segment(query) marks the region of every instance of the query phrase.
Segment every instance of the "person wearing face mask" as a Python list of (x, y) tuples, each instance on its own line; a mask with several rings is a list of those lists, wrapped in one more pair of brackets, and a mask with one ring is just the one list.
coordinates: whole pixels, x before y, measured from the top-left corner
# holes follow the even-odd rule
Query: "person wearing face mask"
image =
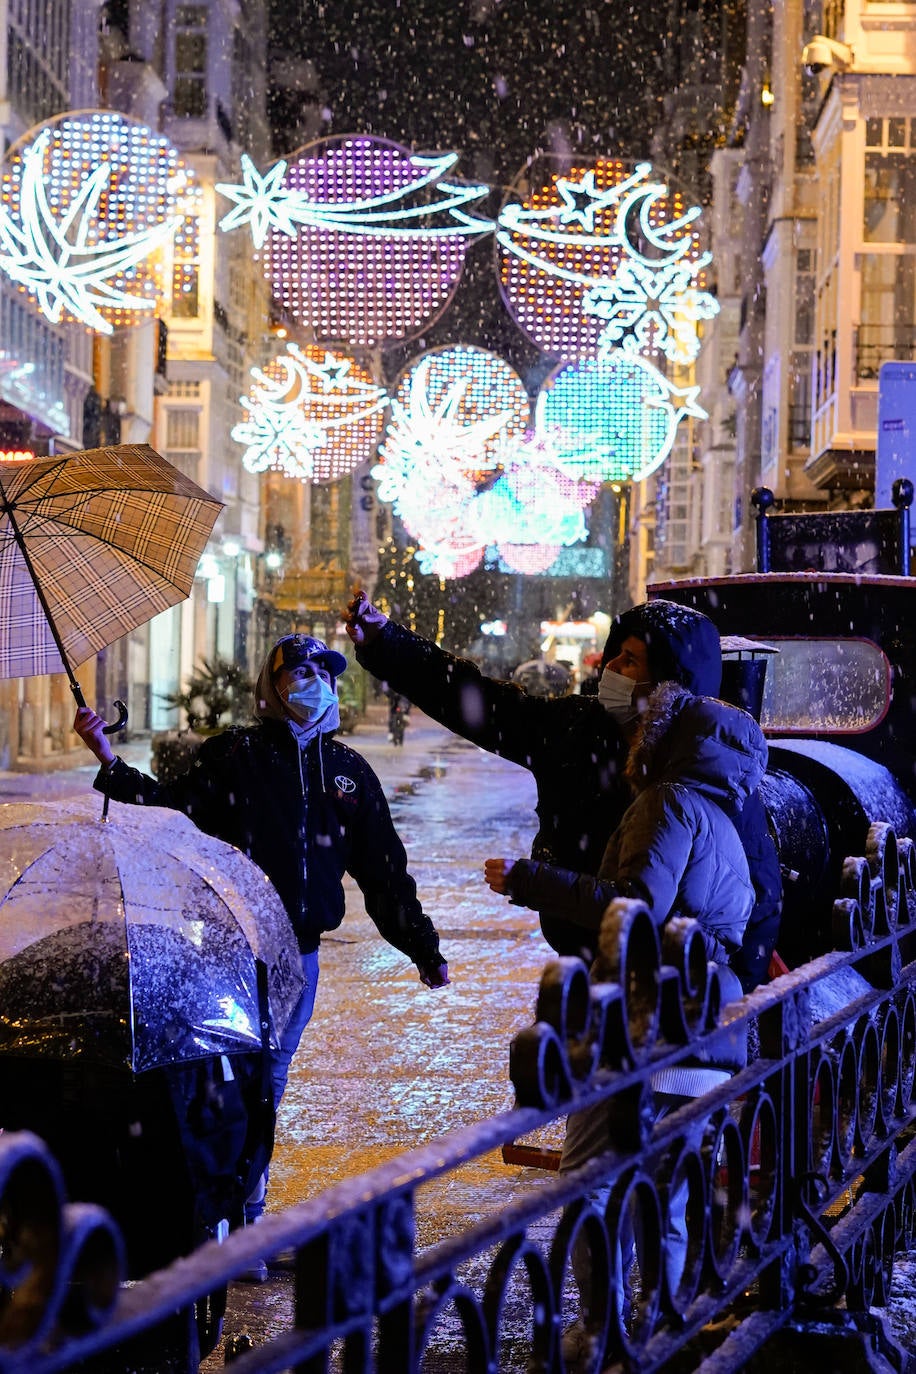
[[(271, 1065), (274, 1106), (279, 1106), (293, 1054), (312, 1013), (318, 981), (320, 936), (339, 927), (346, 911), (342, 875), (347, 871), (360, 887), (368, 913), (382, 937), (413, 961), (425, 986), (439, 989), (450, 981), (434, 925), (422, 909), (379, 779), (365, 759), (333, 736), (340, 724), (336, 680), (348, 665), (345, 657), (311, 635), (289, 634), (277, 641), (262, 664), (255, 690), (256, 726), (232, 728), (205, 741), (188, 773), (165, 785), (116, 758), (103, 728), (106, 722), (87, 706), (77, 711), (74, 728), (102, 765), (94, 785), (116, 801), (169, 808), (185, 812), (200, 829), (238, 847), (268, 875), (283, 902), (300, 945), (305, 989)], [(251, 1221), (263, 1210), (263, 1197), (245, 1209)]]
[[(623, 774), (633, 732), (652, 688), (663, 681), (675, 681), (695, 695), (715, 697), (720, 689), (722, 662), (718, 632), (708, 616), (661, 598), (630, 608), (613, 621), (601, 660), (596, 695), (541, 698), (528, 694), (518, 684), (486, 677), (475, 664), (449, 653), (389, 619), (357, 591), (347, 608), (347, 630), (361, 665), (452, 731), (530, 771), (536, 783), (538, 828), (530, 858), (578, 873), (597, 875), (609, 835), (615, 830), (633, 797)], [(781, 880), (777, 855), (760, 798), (754, 791), (736, 820), (757, 895), (743, 944), (731, 962), (746, 989), (764, 980), (778, 929), (781, 904)], [(576, 955), (591, 963), (597, 936), (548, 903), (538, 913), (544, 938), (560, 955)]]

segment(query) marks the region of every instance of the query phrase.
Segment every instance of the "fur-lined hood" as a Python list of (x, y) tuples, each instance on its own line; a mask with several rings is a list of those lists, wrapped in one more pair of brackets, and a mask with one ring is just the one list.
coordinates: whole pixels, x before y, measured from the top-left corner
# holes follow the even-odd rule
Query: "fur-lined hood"
[(730, 812), (739, 811), (750, 794), (756, 789), (767, 767), (767, 745), (760, 727), (750, 714), (713, 697), (696, 696), (674, 681), (662, 682), (651, 694), (627, 760), (626, 775), (636, 794), (658, 782), (680, 782), (692, 786)]

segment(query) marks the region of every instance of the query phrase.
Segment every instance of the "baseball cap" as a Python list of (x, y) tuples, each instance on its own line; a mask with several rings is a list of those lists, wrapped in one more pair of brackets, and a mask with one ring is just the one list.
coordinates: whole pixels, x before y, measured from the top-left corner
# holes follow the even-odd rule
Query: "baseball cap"
[(329, 647), (324, 641), (309, 635), (297, 633), (285, 636), (278, 640), (271, 655), (271, 675), (275, 674), (282, 669), (289, 671), (301, 666), (307, 661), (314, 661), (322, 665), (335, 678), (345, 671), (348, 665), (345, 656)]

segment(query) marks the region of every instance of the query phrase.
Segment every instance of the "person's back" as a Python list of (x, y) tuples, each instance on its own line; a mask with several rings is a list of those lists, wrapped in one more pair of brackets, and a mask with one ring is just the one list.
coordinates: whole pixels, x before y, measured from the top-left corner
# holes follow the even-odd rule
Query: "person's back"
[[(675, 683), (662, 683), (651, 695), (627, 762), (627, 775), (637, 795), (608, 841), (597, 879), (523, 860), (517, 861), (494, 888), (535, 909), (547, 902), (573, 921), (597, 932), (606, 906), (617, 895), (645, 900), (659, 926), (674, 914), (697, 920), (703, 931), (709, 957), (726, 963), (741, 946), (745, 926), (755, 899), (746, 857), (732, 818), (759, 783), (766, 765), (766, 745), (758, 725), (747, 713), (714, 699), (693, 696)], [(488, 879), (497, 871), (488, 863)]]
[[(390, 620), (359, 593), (348, 607), (348, 631), (361, 666), (410, 698), (423, 712), (463, 737), (528, 769), (536, 782), (539, 827), (530, 852), (533, 860), (596, 876), (610, 835), (616, 828), (633, 797), (623, 774), (629, 745), (626, 729), (637, 713), (630, 700), (636, 681), (627, 683), (627, 700), (615, 703), (600, 691), (610, 665), (619, 663), (622, 646), (635, 636), (646, 648), (652, 683), (674, 679), (697, 695), (717, 696), (722, 676), (718, 631), (705, 615), (660, 598), (627, 610), (614, 621), (599, 664), (599, 694), (551, 699), (532, 697), (515, 684), (486, 677), (475, 664), (453, 655)], [(778, 861), (759, 798), (752, 797), (736, 820), (750, 864), (756, 895), (754, 913), (756, 958), (746, 960), (749, 985), (763, 977), (778, 924), (781, 887)], [(547, 941), (559, 954), (592, 958), (594, 935), (549, 906), (540, 911), (540, 925)]]

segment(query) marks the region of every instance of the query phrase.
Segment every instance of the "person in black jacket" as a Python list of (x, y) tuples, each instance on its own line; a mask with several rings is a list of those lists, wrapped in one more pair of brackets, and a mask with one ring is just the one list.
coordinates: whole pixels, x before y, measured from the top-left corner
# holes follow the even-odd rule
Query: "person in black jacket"
[[(697, 696), (718, 696), (722, 667), (719, 634), (710, 619), (697, 611), (660, 598), (629, 609), (614, 620), (601, 658), (596, 696), (533, 697), (516, 684), (486, 677), (472, 662), (455, 656), (390, 620), (358, 591), (347, 608), (347, 628), (360, 664), (437, 721), (481, 747), (529, 769), (536, 783), (538, 827), (530, 855), (533, 860), (585, 874), (597, 875), (608, 837), (617, 827), (632, 798), (624, 773), (632, 727), (652, 688), (662, 681), (676, 681)], [(742, 946), (731, 963), (746, 991), (764, 981), (778, 931), (781, 904), (781, 875), (763, 804), (755, 791), (736, 820), (757, 896)], [(547, 907), (538, 913), (544, 938), (560, 955), (576, 955), (591, 964), (597, 937)]]
[[(312, 1013), (319, 972), (318, 953), (321, 934), (338, 928), (345, 914), (343, 872), (349, 872), (362, 890), (367, 912), (383, 937), (417, 965), (421, 982), (434, 989), (449, 983), (447, 962), (441, 956), (437, 932), (422, 908), (379, 780), (364, 758), (332, 736), (340, 723), (335, 681), (348, 665), (345, 657), (310, 635), (294, 634), (281, 637), (267, 656), (256, 685), (255, 727), (230, 729), (205, 741), (188, 773), (165, 785), (116, 758), (103, 729), (105, 722), (87, 706), (77, 710), (74, 729), (103, 765), (94, 785), (117, 801), (183, 810), (200, 829), (238, 847), (268, 875), (284, 904), (300, 945), (305, 988), (271, 1064), (275, 1108), (282, 1097), (292, 1056)], [(263, 1209), (263, 1198), (247, 1208), (250, 1221)]]

